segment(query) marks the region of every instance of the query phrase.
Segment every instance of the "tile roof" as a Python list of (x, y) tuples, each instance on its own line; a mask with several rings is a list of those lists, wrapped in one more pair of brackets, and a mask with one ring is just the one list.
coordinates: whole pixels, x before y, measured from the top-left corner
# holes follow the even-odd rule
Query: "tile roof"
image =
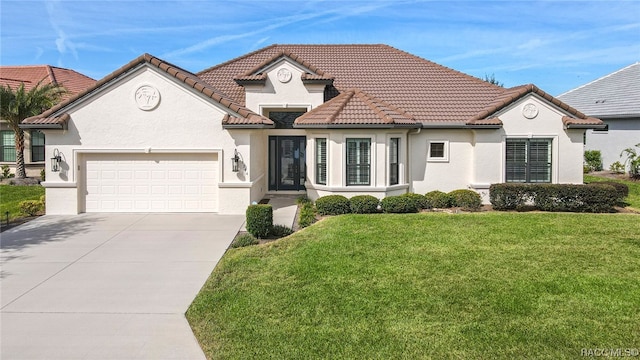
[(135, 69), (142, 64), (149, 64), (166, 73), (210, 99), (237, 114), (241, 118), (245, 119), (245, 123), (250, 124), (262, 124), (266, 121), (271, 121), (257, 114), (256, 114), (242, 105), (223, 95), (209, 84), (205, 83), (194, 74), (149, 54), (143, 54), (129, 63), (100, 80), (90, 87), (39, 115), (25, 119), (22, 123), (25, 127), (32, 127), (38, 124), (42, 124), (43, 119), (50, 117), (52, 122), (56, 118), (62, 119), (66, 114), (58, 114), (67, 106), (77, 100), (94, 92), (106, 84), (126, 74)]
[(640, 61), (619, 70), (572, 90), (558, 96), (558, 98), (585, 113), (591, 116), (602, 118), (617, 118), (640, 117)]
[(26, 66), (0, 66), (0, 84), (8, 86), (13, 89), (17, 88), (21, 83), (25, 83), (25, 89), (29, 90), (41, 82), (46, 84), (53, 83), (64, 87), (68, 91), (63, 100), (70, 98), (95, 84), (97, 81), (73, 70), (46, 65), (28, 65)]
[[(357, 88), (364, 94), (383, 101), (422, 125), (480, 126), (501, 124), (500, 119), (485, 119), (512, 102), (529, 93), (533, 92), (552, 102), (572, 115), (582, 118), (586, 116), (542, 91), (533, 85), (526, 85), (509, 89), (503, 88), (383, 44), (363, 45), (287, 45), (275, 44), (199, 72), (198, 76), (239, 103), (245, 103), (244, 88), (233, 80), (258, 75), (264, 68), (286, 56), (315, 72), (306, 77), (322, 76), (333, 79), (333, 93), (325, 92), (328, 99), (338, 94)], [(322, 109), (322, 115), (306, 115), (302, 120), (328, 123), (327, 111), (333, 104)], [(353, 118), (356, 124), (359, 120), (350, 115), (338, 116), (334, 114), (333, 120)]]
[(294, 127), (342, 127), (346, 125), (352, 127), (356, 125), (371, 127), (405, 126), (414, 127), (421, 126), (407, 113), (397, 108), (371, 96), (359, 89), (353, 89), (345, 91), (332, 99), (319, 106), (312, 111), (306, 113), (295, 120)]

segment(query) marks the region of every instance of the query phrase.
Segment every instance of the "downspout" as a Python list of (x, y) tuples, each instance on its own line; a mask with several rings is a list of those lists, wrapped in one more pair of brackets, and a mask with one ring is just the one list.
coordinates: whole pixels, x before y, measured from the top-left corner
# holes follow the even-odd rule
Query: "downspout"
[(410, 161), (410, 150), (409, 152), (410, 146), (410, 136), (408, 135), (417, 135), (421, 133), (422, 127), (416, 128), (414, 133), (410, 129), (407, 134), (407, 149), (406, 156), (407, 172), (406, 170), (407, 177), (406, 182), (410, 185), (408, 190), (413, 193), (413, 189), (411, 185), (412, 175), (412, 167)]

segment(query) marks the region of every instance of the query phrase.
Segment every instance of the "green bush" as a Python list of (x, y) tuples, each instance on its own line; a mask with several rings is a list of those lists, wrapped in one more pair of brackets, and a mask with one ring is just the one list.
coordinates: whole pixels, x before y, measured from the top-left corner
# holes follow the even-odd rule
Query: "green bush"
[(610, 185), (586, 184), (588, 185), (576, 184), (492, 184), (490, 188), (490, 199), (495, 210), (502, 210), (519, 209), (528, 202), (532, 201), (534, 208), (542, 211), (559, 212), (613, 212), (616, 204), (620, 201), (618, 190)]
[(246, 211), (246, 227), (247, 231), (257, 238), (264, 238), (269, 235), (273, 226), (273, 210), (270, 204), (257, 204), (255, 205), (250, 205)]
[(274, 225), (271, 230), (271, 231), (270, 235), (273, 237), (280, 238), (293, 234), (294, 231), (291, 228), (284, 225)]
[(620, 163), (620, 161), (616, 161), (610, 165), (609, 170), (615, 173), (622, 174), (624, 174), (625, 170), (625, 168), (624, 164)]
[(378, 206), (381, 200), (371, 195), (358, 195), (350, 198), (350, 207), (352, 213), (361, 214), (378, 213)]
[(349, 199), (341, 195), (330, 195), (321, 197), (316, 200), (316, 206), (317, 212), (321, 215), (338, 215), (350, 213), (351, 209)]
[(301, 229), (309, 226), (313, 224), (316, 220), (316, 212), (315, 208), (312, 203), (304, 203), (301, 207), (299, 216), (298, 225)]
[(301, 206), (307, 203), (312, 203), (311, 199), (309, 199), (306, 195), (302, 195), (296, 198), (296, 204)]
[(231, 245), (232, 248), (247, 247), (245, 246), (255, 245), (259, 243), (258, 239), (257, 239), (252, 235), (249, 233), (245, 233), (237, 236), (234, 240)]
[(44, 169), (41, 169), (40, 174), (40, 178), (41, 182), (44, 182), (46, 178), (46, 173)]
[(460, 190), (455, 190), (449, 193), (449, 196), (451, 200), (451, 205), (455, 207), (459, 207), (464, 210), (471, 211), (477, 211), (481, 209), (482, 201), (480, 195), (476, 192), (472, 190), (466, 189), (458, 189)]
[(10, 178), (14, 176), (14, 174), (11, 174), (9, 166), (5, 164), (5, 165), (0, 166), (1, 172), (1, 179), (3, 179)]
[(428, 192), (425, 196), (426, 199), (433, 208), (447, 208), (451, 207), (451, 201), (450, 197), (447, 193), (440, 191), (436, 190), (434, 191)]
[(429, 201), (425, 195), (413, 193), (406, 193), (401, 195), (413, 199), (418, 209), (419, 210), (426, 209), (430, 209), (433, 207), (430, 201)]
[(36, 215), (41, 212), (44, 211), (44, 202), (36, 200), (24, 200), (19, 203), (19, 208), (22, 213), (28, 215), (28, 216), (32, 216)]
[(490, 195), (490, 202), (494, 210), (515, 210), (520, 209), (526, 205), (531, 200), (529, 190), (529, 184), (505, 183), (499, 183), (497, 184), (492, 184), (489, 189)]
[(594, 182), (590, 184), (595, 185), (608, 185), (613, 186), (616, 190), (618, 195), (618, 199), (621, 203), (629, 194), (629, 187), (625, 184), (617, 182), (611, 181), (603, 181), (601, 182)]
[(400, 195), (401, 196), (389, 196), (382, 199), (381, 202), (382, 211), (386, 213), (414, 213), (418, 212), (418, 207), (413, 197)]
[(602, 158), (600, 150), (585, 150), (584, 153), (584, 160), (585, 164), (590, 171), (601, 171), (603, 166), (602, 163)]

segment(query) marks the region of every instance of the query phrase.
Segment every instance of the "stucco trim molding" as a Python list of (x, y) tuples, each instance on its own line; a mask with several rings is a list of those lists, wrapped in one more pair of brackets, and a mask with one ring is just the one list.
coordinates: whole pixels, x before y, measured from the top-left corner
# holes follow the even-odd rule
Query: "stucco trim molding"
[(338, 193), (341, 192), (356, 192), (379, 193), (383, 193), (400, 190), (404, 190), (409, 188), (409, 184), (402, 184), (390, 186), (377, 187), (371, 186), (328, 186), (313, 184), (304, 184), (307, 189), (323, 191), (334, 192)]
[(41, 186), (45, 188), (77, 188), (77, 183), (75, 182), (45, 182), (47, 181), (40, 183)]

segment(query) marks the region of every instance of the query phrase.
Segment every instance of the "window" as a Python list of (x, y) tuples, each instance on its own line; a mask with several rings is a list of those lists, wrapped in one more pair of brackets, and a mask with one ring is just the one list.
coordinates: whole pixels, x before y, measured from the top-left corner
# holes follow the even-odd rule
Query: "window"
[(389, 151), (389, 185), (397, 185), (399, 182), (399, 144), (400, 138), (390, 138)]
[(318, 184), (327, 185), (327, 138), (316, 138), (316, 183)]
[(506, 173), (505, 178), (506, 182), (546, 183), (551, 182), (551, 139), (507, 139), (506, 144)]
[(346, 185), (370, 185), (370, 154), (371, 140), (368, 138), (351, 138), (346, 140), (347, 149), (346, 156)]
[(428, 148), (428, 161), (435, 162), (447, 162), (449, 154), (448, 153), (448, 141), (430, 141)]
[(45, 151), (44, 147), (45, 143), (45, 138), (43, 133), (34, 129), (31, 133), (31, 162), (41, 162), (45, 161)]
[(15, 136), (13, 131), (9, 130), (10, 131), (0, 131), (0, 139), (1, 143), (0, 144), (1, 148), (0, 157), (0, 161), (7, 162), (16, 162)]

